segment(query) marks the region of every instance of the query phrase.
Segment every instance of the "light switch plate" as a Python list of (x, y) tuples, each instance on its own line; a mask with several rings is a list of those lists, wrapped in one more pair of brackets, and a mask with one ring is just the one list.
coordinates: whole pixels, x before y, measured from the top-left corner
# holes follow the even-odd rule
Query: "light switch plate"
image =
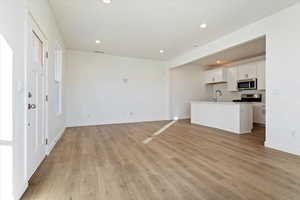
[(271, 91), (271, 95), (276, 95), (276, 96), (280, 95), (280, 90), (278, 89), (272, 89)]

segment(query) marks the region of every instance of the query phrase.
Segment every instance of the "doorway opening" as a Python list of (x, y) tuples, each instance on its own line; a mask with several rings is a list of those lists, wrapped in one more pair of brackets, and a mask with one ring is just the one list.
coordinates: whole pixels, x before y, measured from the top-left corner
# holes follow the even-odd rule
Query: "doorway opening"
[(223, 117), (224, 113), (217, 112), (213, 114), (210, 109), (209, 113), (202, 109), (198, 112), (194, 112), (195, 119), (199, 115), (201, 119), (196, 120), (198, 124), (214, 128), (217, 128), (240, 134), (251, 133), (245, 135), (263, 146), (266, 138), (266, 57), (266, 36), (257, 38), (226, 49), (211, 55), (204, 57), (193, 62), (170, 70), (170, 89), (171, 97), (170, 101), (171, 109), (171, 116), (175, 115), (183, 119), (190, 119), (193, 123), (193, 112), (191, 104), (197, 104), (197, 102), (212, 104), (212, 109), (218, 110), (218, 104), (227, 103), (231, 105), (247, 102), (247, 111), (240, 109), (240, 114)]

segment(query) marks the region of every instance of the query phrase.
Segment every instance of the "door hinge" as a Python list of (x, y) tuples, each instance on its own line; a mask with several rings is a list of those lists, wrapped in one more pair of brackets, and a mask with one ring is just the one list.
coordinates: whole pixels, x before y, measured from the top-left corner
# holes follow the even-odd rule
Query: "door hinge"
[(45, 101), (48, 102), (48, 95), (45, 96)]
[(45, 55), (48, 60), (49, 55), (48, 51), (47, 53), (46, 51), (46, 55)]
[(48, 145), (48, 139), (45, 140), (46, 145)]

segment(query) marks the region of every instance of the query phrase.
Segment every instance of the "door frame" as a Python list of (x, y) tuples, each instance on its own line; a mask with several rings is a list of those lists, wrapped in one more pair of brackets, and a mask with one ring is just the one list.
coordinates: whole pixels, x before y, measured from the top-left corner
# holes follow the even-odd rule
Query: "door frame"
[(26, 181), (29, 181), (32, 175), (29, 172), (30, 162), (31, 162), (29, 154), (30, 153), (29, 148), (29, 144), (28, 121), (28, 109), (27, 107), (29, 102), (28, 97), (28, 91), (29, 93), (28, 84), (28, 78), (29, 60), (30, 62), (29, 53), (29, 35), (33, 31), (39, 38), (43, 43), (43, 61), (44, 61), (43, 65), (44, 71), (43, 86), (43, 92), (44, 100), (43, 104), (44, 108), (43, 110), (44, 136), (45, 141), (43, 151), (44, 149), (44, 157), (48, 156), (47, 155), (48, 141), (49, 136), (48, 135), (48, 100), (46, 100), (46, 95), (48, 98), (48, 41), (46, 36), (34, 18), (30, 11), (27, 11), (25, 33), (25, 90), (24, 94), (25, 100), (25, 136), (25, 167)]

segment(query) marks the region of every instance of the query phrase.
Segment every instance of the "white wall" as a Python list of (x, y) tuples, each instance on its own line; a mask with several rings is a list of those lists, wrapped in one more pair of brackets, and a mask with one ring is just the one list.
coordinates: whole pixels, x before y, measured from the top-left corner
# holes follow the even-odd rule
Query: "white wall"
[[(48, 138), (50, 151), (57, 141), (64, 130), (65, 124), (65, 106), (62, 106), (62, 114), (58, 116), (55, 111), (54, 88), (54, 57), (55, 47), (57, 43), (60, 43), (64, 49), (64, 44), (62, 36), (58, 27), (54, 16), (51, 8), (47, 0), (28, 0), (28, 7), (34, 18), (40, 27), (42, 31), (46, 36), (48, 43), (49, 58), (48, 63), (48, 94), (49, 98), (48, 117)], [(64, 101), (65, 90), (64, 83), (66, 59), (66, 52), (64, 52), (63, 61), (63, 89), (62, 87), (63, 101)]]
[(177, 68), (170, 69), (170, 105), (171, 117), (177, 117), (180, 119), (186, 119), (190, 118), (190, 102), (194, 100), (208, 100), (209, 97), (212, 96), (212, 87), (205, 84), (204, 67), (197, 65), (185, 65)]
[(300, 81), (299, 77), (300, 71), (299, 61), (300, 43), (300, 26), (297, 26), (300, 18), (300, 5), (299, 3), (294, 6), (284, 10), (274, 15), (264, 19), (206, 45), (195, 49), (182, 55), (171, 61), (171, 66), (174, 67), (182, 65), (212, 54), (255, 38), (266, 35), (267, 44), (266, 65), (266, 89), (267, 127), (266, 146), (300, 155), (300, 126), (299, 122), (300, 104), (300, 93), (298, 91), (300, 87)]
[(68, 51), (67, 88), (67, 118), (66, 122), (67, 126), (77, 126), (132, 122), (145, 121), (166, 120), (168, 117), (168, 83), (167, 68), (164, 62), (158, 61), (113, 56), (102, 54), (97, 54), (88, 52)]
[[(24, 86), (24, 74), (25, 70), (24, 65), (24, 56), (25, 20), (25, 1), (19, 0), (0, 0), (0, 32), (8, 42), (12, 49), (14, 54), (13, 66), (14, 68), (13, 82), (14, 86), (13, 97), (13, 102), (14, 109), (13, 113), (14, 123), (13, 140), (7, 143), (6, 147), (12, 149), (13, 153), (13, 185), (7, 185), (5, 186), (9, 188), (13, 187), (13, 196), (17, 198), (21, 195), (27, 186), (25, 179), (25, 168), (24, 170), (25, 162), (24, 152), (25, 144), (25, 136), (24, 115), (25, 117), (24, 109), (25, 105), (24, 94), (24, 88), (21, 87)], [(4, 162), (3, 164), (1, 161), (1, 167), (9, 166), (11, 163)], [(16, 87), (17, 85), (21, 86), (20, 91), (17, 91)], [(9, 184), (11, 180), (6, 180), (8, 184)], [(9, 196), (6, 200), (11, 200)], [(7, 191), (1, 191), (4, 192), (9, 192)]]

